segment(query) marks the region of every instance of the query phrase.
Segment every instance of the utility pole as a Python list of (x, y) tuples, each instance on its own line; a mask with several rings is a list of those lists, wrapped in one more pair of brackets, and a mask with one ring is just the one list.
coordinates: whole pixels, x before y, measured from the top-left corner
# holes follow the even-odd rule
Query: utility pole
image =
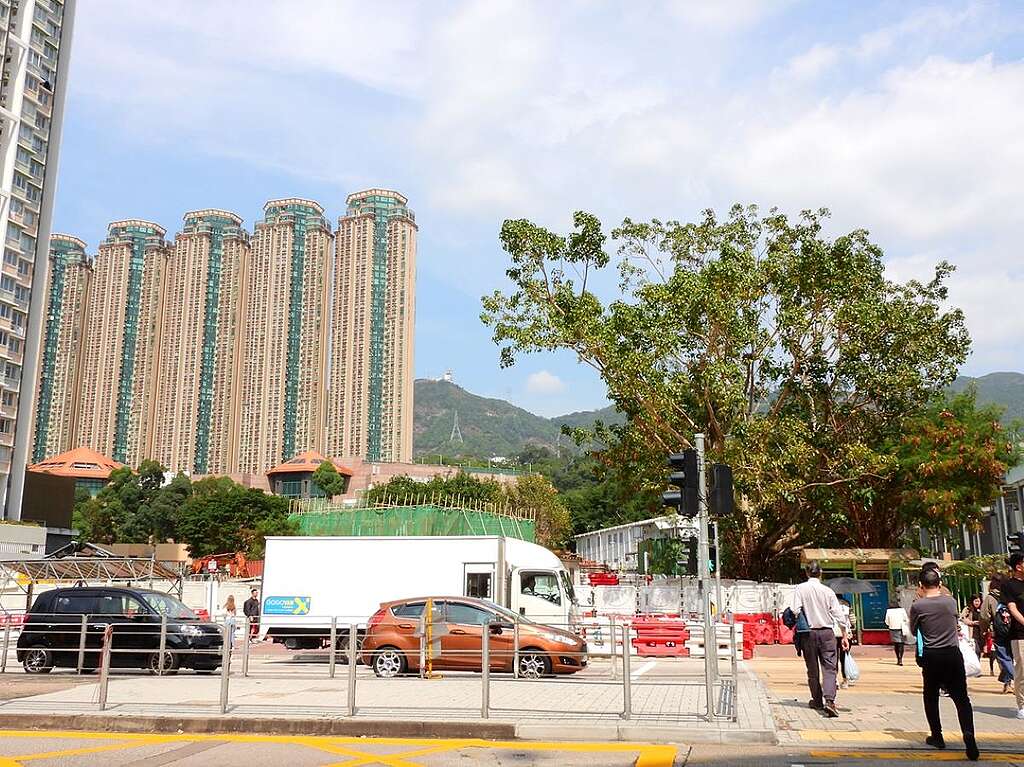
[(698, 588), (704, 626), (705, 672), (705, 683), (708, 720), (712, 720), (714, 716), (714, 681), (717, 676), (717, 637), (710, 609), (710, 582), (709, 561), (710, 557), (708, 535), (709, 516), (708, 512), (704, 433), (695, 434), (695, 447), (697, 456), (698, 494)]

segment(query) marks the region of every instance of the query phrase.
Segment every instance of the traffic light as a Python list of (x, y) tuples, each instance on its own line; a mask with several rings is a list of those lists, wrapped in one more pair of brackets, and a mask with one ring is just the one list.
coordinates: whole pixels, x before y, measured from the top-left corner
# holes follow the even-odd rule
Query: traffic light
[(680, 515), (691, 518), (698, 514), (698, 496), (699, 480), (697, 454), (695, 450), (689, 449), (681, 453), (671, 454), (668, 459), (668, 466), (674, 470), (668, 477), (668, 484), (679, 488), (679, 490), (667, 491), (663, 493), (663, 506), (676, 509)]
[(698, 552), (698, 541), (695, 537), (682, 540), (683, 546), (679, 552), (678, 571), (680, 575), (697, 576)]
[(1019, 531), (1009, 535), (1008, 534), (1007, 539), (1009, 545), (1008, 549), (1010, 554), (1017, 553), (1024, 553), (1024, 531)]
[(734, 510), (734, 496), (732, 470), (730, 466), (725, 464), (712, 464), (712, 485), (709, 498), (710, 512), (713, 517), (720, 518), (730, 517)]

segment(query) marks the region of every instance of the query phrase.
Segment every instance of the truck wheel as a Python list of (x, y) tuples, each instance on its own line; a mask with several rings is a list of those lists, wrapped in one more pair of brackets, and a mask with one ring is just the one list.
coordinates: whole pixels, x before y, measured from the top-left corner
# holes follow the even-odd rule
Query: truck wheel
[[(339, 636), (336, 641), (336, 654), (335, 652), (336, 661), (346, 666), (348, 662), (349, 635), (347, 633), (342, 636)], [(362, 645), (365, 638), (365, 634), (358, 634), (356, 645), (356, 659), (357, 665), (361, 663), (360, 656), (362, 649)]]
[(541, 651), (533, 649), (520, 650), (519, 659), (519, 676), (525, 678), (531, 678), (536, 679), (551, 675), (551, 662), (549, 657)]
[(377, 677), (382, 678), (393, 678), (405, 673), (407, 665), (404, 654), (395, 647), (386, 646), (374, 651), (373, 668)]
[(41, 674), (50, 673), (53, 668), (52, 659), (49, 651), (41, 647), (34, 647), (26, 650), (23, 659), (23, 667), (26, 673), (35, 674)]

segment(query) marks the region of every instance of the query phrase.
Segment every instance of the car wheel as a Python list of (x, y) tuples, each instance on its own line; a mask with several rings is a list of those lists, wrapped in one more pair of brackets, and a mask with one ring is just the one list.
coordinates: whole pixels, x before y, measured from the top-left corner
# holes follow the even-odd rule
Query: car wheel
[(53, 667), (52, 663), (52, 659), (49, 651), (40, 647), (34, 647), (26, 650), (23, 659), (23, 666), (26, 673), (35, 674), (42, 674), (51, 672)]
[(551, 662), (549, 657), (544, 653), (537, 650), (528, 649), (526, 650), (521, 650), (519, 656), (519, 676), (525, 678), (531, 678), (535, 679), (551, 675)]
[(382, 678), (394, 678), (404, 673), (406, 669), (406, 660), (404, 654), (396, 648), (392, 647), (383, 647), (374, 652), (373, 667), (376, 676)]
[(166, 650), (163, 654), (163, 662), (161, 665), (161, 654), (158, 652), (154, 652), (149, 655), (146, 667), (151, 674), (160, 676), (162, 664), (162, 675), (172, 675), (176, 674), (178, 670), (179, 660), (175, 654)]

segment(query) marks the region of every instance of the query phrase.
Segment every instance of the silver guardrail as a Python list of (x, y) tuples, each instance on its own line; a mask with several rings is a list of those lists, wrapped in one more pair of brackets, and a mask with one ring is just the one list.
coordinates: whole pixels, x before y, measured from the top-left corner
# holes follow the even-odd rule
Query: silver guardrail
[[(360, 710), (358, 692), (364, 685), (402, 684), (402, 677), (464, 681), (476, 673), (480, 679), (479, 716), (484, 719), (511, 715), (517, 710), (502, 706), (495, 698), (495, 683), (502, 693), (517, 684), (595, 685), (620, 690), (622, 720), (653, 718), (674, 720), (736, 721), (740, 648), (735, 624), (716, 624), (714, 640), (704, 642), (704, 651), (717, 654), (711, 695), (678, 696), (678, 700), (717, 701), (713, 709), (695, 702), (690, 711), (654, 712), (644, 709), (654, 687), (661, 698), (669, 688), (706, 688), (704, 666), (691, 663), (681, 648), (673, 646), (675, 655), (634, 655), (634, 643), (643, 644), (631, 620), (610, 620), (605, 653), (572, 640), (574, 626), (542, 625), (523, 620), (479, 625), (446, 623), (443, 636), (462, 634), (459, 642), (439, 643), (424, 620), (411, 617), (403, 626), (417, 624), (405, 649), (364, 644), (368, 631), (365, 616), (307, 617), (321, 626), (314, 635), (307, 625), (275, 630), (274, 641), (282, 644), (294, 639), (291, 654), (253, 656), (252, 647), (260, 621), (247, 618), (196, 621), (170, 616), (108, 615), (42, 614), (1, 612), (0, 673), (10, 674), (9, 657), (13, 655), (26, 671), (44, 673), (60, 668), (79, 675), (99, 671), (97, 704), (100, 710), (110, 707), (110, 681), (127, 671), (144, 670), (156, 676), (173, 676), (183, 669), (218, 676), (217, 711), (230, 711), (233, 680), (316, 677), (345, 680), (344, 715), (355, 717)], [(584, 717), (616, 712), (559, 709), (548, 712)], [(634, 671), (633, 661), (645, 661), (645, 666)], [(152, 701), (152, 705), (176, 705), (166, 701)], [(347, 667), (344, 674), (337, 674), (339, 663)], [(479, 630), (480, 642), (475, 646), (475, 631)], [(388, 705), (390, 712), (403, 707)], [(49, 700), (49, 708), (61, 705)], [(535, 708), (533, 714), (549, 713)]]

